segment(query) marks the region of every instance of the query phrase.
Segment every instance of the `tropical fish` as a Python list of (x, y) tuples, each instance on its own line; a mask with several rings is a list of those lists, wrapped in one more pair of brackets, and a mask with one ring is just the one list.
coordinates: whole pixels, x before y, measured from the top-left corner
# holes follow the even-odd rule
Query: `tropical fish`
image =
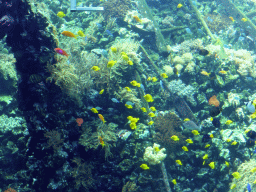
[(227, 125), (229, 125), (234, 122), (232, 120), (228, 120), (224, 123)]
[(251, 186), (248, 182), (247, 187), (248, 192), (251, 192), (252, 188), (251, 190)]
[(218, 107), (214, 107), (210, 109), (209, 112), (211, 117), (214, 117), (220, 114), (222, 110), (223, 109)]
[(233, 17), (229, 17), (232, 22), (236, 22), (235, 21)]
[(80, 36), (83, 37), (85, 37), (85, 35), (82, 30), (80, 30), (76, 33)]
[(177, 6), (177, 8), (181, 8), (183, 5), (179, 3)]
[(210, 138), (214, 138), (213, 134), (210, 134)]
[(102, 89), (99, 93), (99, 94), (103, 94), (104, 93), (104, 89)]
[(63, 55), (67, 57), (69, 56), (63, 49), (59, 48), (56, 48), (53, 50), (59, 54)]
[(102, 147), (102, 149), (105, 145), (105, 144), (102, 137), (100, 136), (99, 135), (99, 140), (100, 144)]
[(114, 53), (118, 52), (117, 51), (117, 48), (115, 47), (111, 47), (111, 51)]
[(116, 61), (111, 60), (111, 62), (110, 60), (107, 64), (107, 67), (110, 68), (114, 66), (116, 62)]
[(182, 148), (184, 151), (188, 151), (188, 148), (185, 146), (184, 146)]
[(102, 114), (98, 114), (98, 116), (103, 123), (104, 124), (106, 122)]
[(241, 176), (239, 172), (236, 172), (232, 173), (232, 174), (235, 179), (237, 179), (241, 178)]
[(77, 36), (72, 33), (73, 32), (67, 31), (63, 31), (61, 34), (65, 36), (70, 37), (77, 39)]
[(211, 145), (210, 144), (206, 144), (205, 147), (206, 148), (210, 147)]
[(234, 141), (230, 144), (233, 145), (237, 145), (237, 143), (238, 142)]
[(92, 108), (91, 111), (94, 113), (98, 113), (98, 110), (96, 108)]
[(150, 125), (154, 124), (154, 121), (150, 121), (149, 120), (148, 125)]
[(242, 18), (241, 21), (246, 22), (248, 20), (246, 18)]
[(229, 166), (229, 162), (225, 161), (225, 164), (228, 168)]
[(186, 142), (190, 144), (193, 144), (193, 141), (190, 139), (186, 139)]
[(166, 73), (162, 73), (161, 76), (164, 78), (168, 78), (167, 74)]
[(152, 82), (156, 82), (158, 79), (156, 77), (152, 77)]
[(249, 171), (253, 173), (256, 172), (256, 167), (254, 167), (254, 168)]
[(154, 100), (150, 94), (145, 94), (147, 95), (144, 95), (145, 100), (148, 102), (153, 102)]
[(236, 184), (231, 184), (233, 185), (229, 188), (232, 189), (236, 188)]
[(125, 89), (129, 92), (132, 90), (128, 87), (125, 87)]
[(156, 111), (156, 108), (152, 106), (153, 107), (150, 107), (151, 112), (152, 111)]
[(83, 119), (81, 118), (77, 118), (76, 121), (78, 126), (81, 126), (83, 122)]
[(159, 147), (156, 146), (153, 148), (155, 152), (159, 152), (160, 151)]
[(176, 179), (173, 179), (172, 182), (175, 186), (177, 183)]
[(218, 74), (225, 74), (226, 75), (228, 71), (222, 70), (218, 72), (220, 73)]
[(133, 65), (133, 63), (130, 59), (127, 63), (129, 64), (127, 65)]
[(208, 76), (212, 73), (205, 72), (207, 71), (202, 70), (201, 73), (203, 75)]
[(189, 118), (185, 118), (184, 121), (187, 122), (185, 121), (190, 121), (190, 119)]
[(179, 141), (179, 137), (175, 135), (174, 135), (170, 138), (175, 141)]
[(200, 133), (199, 134), (198, 130), (192, 130), (192, 133), (195, 135), (199, 135)]
[(97, 66), (93, 66), (91, 69), (95, 71), (99, 71), (101, 69)]
[(199, 49), (199, 53), (198, 51), (199, 55), (205, 56), (209, 54), (209, 51), (205, 49)]
[(129, 83), (133, 86), (135, 86), (140, 87), (140, 83), (138, 83), (138, 82), (134, 80)]
[(130, 123), (130, 128), (132, 129), (136, 129), (136, 127), (137, 127), (135, 122), (131, 122), (133, 123)]
[(215, 107), (219, 107), (220, 103), (218, 100), (216, 95), (212, 95), (214, 96), (210, 97), (209, 102), (208, 100), (209, 105), (214, 105)]
[(245, 102), (246, 107), (249, 112), (254, 113), (255, 111), (255, 106), (252, 101), (248, 101), (250, 102)]
[(202, 157), (204, 160), (208, 159), (208, 154), (206, 154)]
[(148, 77), (147, 80), (147, 81), (151, 81), (152, 79), (152, 77)]
[(119, 103), (119, 102), (116, 98), (112, 98), (111, 101), (115, 103)]
[(126, 61), (129, 61), (129, 57), (126, 55), (122, 55), (122, 59)]
[(202, 140), (202, 142), (208, 142), (212, 139), (211, 138), (209, 134), (204, 134)]
[(209, 165), (211, 169), (214, 169), (215, 167), (215, 162), (211, 162)]
[(226, 142), (231, 142), (231, 139), (227, 139)]
[(176, 160), (176, 163), (179, 165), (183, 165), (181, 161), (180, 160)]
[(133, 17), (137, 22), (142, 23), (142, 20), (137, 16), (133, 16)]
[(131, 105), (125, 104), (125, 107), (129, 108), (127, 109), (132, 109), (134, 107)]
[(132, 122), (137, 123), (139, 120), (139, 118), (131, 117), (133, 116), (129, 116), (126, 118)]
[(155, 117), (155, 114), (152, 112), (151, 111), (148, 115), (151, 117)]
[(107, 30), (105, 31), (108, 35), (113, 37), (113, 35), (110, 30)]
[(143, 107), (141, 109), (143, 112), (147, 112), (147, 109), (144, 107)]
[(149, 169), (148, 165), (146, 164), (141, 164), (140, 167), (141, 168), (145, 170)]
[(65, 12), (59, 11), (57, 14), (58, 17), (62, 18), (66, 16), (64, 13)]

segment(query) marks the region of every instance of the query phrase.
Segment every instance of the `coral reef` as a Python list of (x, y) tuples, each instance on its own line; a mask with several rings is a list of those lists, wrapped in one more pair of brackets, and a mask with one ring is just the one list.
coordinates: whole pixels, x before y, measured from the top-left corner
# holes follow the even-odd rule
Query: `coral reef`
[[(179, 147), (185, 143), (185, 136), (182, 135), (181, 127), (182, 123), (178, 116), (174, 113), (167, 113), (165, 114), (160, 114), (156, 117), (155, 118), (155, 124), (154, 122), (156, 132), (154, 136), (154, 142), (159, 144), (167, 149), (167, 153), (169, 154), (173, 152), (176, 152)], [(174, 135), (175, 135), (179, 137), (180, 139), (179, 141), (175, 141), (170, 138)]]
[(224, 15), (216, 14), (206, 14), (208, 15), (204, 15), (206, 16), (204, 17), (207, 24), (211, 31), (214, 32), (218, 33), (221, 30), (223, 30), (226, 29), (230, 24), (231, 26), (232, 22), (228, 17), (229, 16), (222, 14)]
[(144, 162), (145, 160), (148, 164), (153, 165), (159, 164), (165, 159), (167, 155), (165, 153), (165, 148), (160, 149), (160, 145), (155, 143), (154, 143), (153, 147), (147, 147), (145, 150), (145, 152), (143, 156)]
[(129, 0), (110, 0), (112, 1), (107, 1), (103, 3), (103, 6), (105, 10), (103, 15), (105, 19), (109, 19), (113, 17), (124, 17), (130, 8), (131, 4), (131, 1)]

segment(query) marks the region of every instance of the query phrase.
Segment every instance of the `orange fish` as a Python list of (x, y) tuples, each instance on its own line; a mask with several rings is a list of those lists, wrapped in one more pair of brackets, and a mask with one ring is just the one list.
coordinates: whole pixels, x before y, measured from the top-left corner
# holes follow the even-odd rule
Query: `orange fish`
[(104, 124), (106, 122), (103, 116), (104, 115), (98, 114), (99, 117), (102, 121)]
[(82, 122), (83, 124), (83, 119), (81, 118), (77, 118), (76, 121), (79, 127), (80, 125), (81, 127)]
[(70, 56), (62, 49), (60, 48), (56, 48), (53, 50), (59, 54), (64, 55), (67, 57)]
[(61, 34), (65, 36), (71, 37), (75, 37), (73, 38), (77, 39), (76, 35), (75, 35), (71, 32), (67, 31), (63, 31)]
[(229, 17), (233, 23), (235, 21), (233, 17)]
[(133, 17), (137, 22), (142, 23), (142, 20), (137, 16), (133, 16)]
[(99, 137), (100, 143), (102, 146), (103, 148), (105, 145), (105, 144), (102, 137), (100, 135)]

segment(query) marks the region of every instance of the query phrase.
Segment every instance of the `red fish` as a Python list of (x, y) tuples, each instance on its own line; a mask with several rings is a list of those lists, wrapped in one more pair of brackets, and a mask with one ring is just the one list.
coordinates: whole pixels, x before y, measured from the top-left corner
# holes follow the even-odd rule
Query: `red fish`
[(67, 56), (66, 57), (70, 56), (63, 50), (64, 49), (58, 48), (53, 49), (56, 50), (54, 51), (58, 53), (59, 54)]

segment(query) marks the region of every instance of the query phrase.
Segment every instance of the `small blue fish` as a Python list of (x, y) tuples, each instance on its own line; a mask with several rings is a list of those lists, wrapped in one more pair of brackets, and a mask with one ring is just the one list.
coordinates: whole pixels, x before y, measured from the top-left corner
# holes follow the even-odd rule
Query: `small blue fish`
[(106, 32), (109, 36), (113, 36), (114, 35), (110, 32), (112, 31), (106, 30)]
[(110, 99), (113, 101), (111, 102), (118, 103), (120, 102), (115, 98)]
[(248, 182), (247, 187), (248, 192), (251, 192), (251, 186)]
[(185, 28), (186, 32), (190, 34), (192, 34), (191, 30), (189, 28)]

